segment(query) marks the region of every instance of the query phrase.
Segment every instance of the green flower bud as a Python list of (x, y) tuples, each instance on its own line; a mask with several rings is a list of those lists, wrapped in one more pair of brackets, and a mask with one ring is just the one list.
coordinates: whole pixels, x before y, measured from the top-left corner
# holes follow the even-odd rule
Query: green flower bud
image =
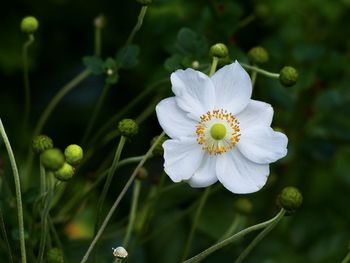
[(246, 198), (239, 198), (235, 201), (234, 205), (236, 210), (240, 213), (245, 215), (251, 213), (253, 206), (250, 200)]
[(94, 25), (96, 28), (100, 28), (100, 29), (104, 28), (106, 24), (106, 20), (105, 16), (101, 14), (102, 15), (97, 16), (94, 20)]
[(142, 5), (147, 5), (145, 6), (152, 4), (152, 0), (138, 0), (136, 1)]
[(120, 130), (121, 135), (129, 138), (135, 136), (138, 132), (138, 125), (134, 120), (130, 119), (123, 119), (123, 120), (119, 122), (118, 126), (119, 132)]
[(136, 176), (137, 179), (141, 180), (145, 180), (148, 176), (148, 171), (143, 167), (141, 167), (138, 172)]
[(298, 79), (298, 72), (295, 68), (288, 66), (286, 66), (281, 69), (279, 79), (282, 85), (287, 86), (287, 87), (295, 85)]
[(33, 151), (38, 154), (40, 154), (46, 150), (53, 148), (53, 142), (51, 138), (45, 135), (38, 135), (33, 139), (32, 144)]
[(267, 51), (262, 47), (258, 46), (250, 49), (248, 53), (248, 57), (251, 62), (251, 63), (256, 64), (261, 64), (266, 63), (269, 59), (269, 55)]
[[(162, 146), (163, 144), (168, 138), (167, 136), (163, 136), (162, 138), (155, 147), (152, 152), (153, 155), (156, 156), (163, 156), (164, 152), (164, 150)], [(158, 138), (160, 136), (155, 136), (151, 141), (151, 146), (153, 145)]]
[(66, 159), (66, 162), (72, 165), (78, 165), (81, 161), (83, 158), (83, 150), (80, 146), (75, 144), (72, 144), (65, 148), (64, 154)]
[(227, 57), (221, 58), (219, 59), (218, 64), (219, 67), (223, 67), (224, 66), (232, 63), (232, 61), (229, 56), (225, 56)]
[(50, 263), (64, 263), (64, 259), (62, 250), (58, 248), (52, 248), (47, 251), (47, 262)]
[(28, 17), (23, 18), (20, 25), (21, 29), (24, 33), (32, 34), (33, 33), (37, 30), (39, 26), (39, 22), (38, 21), (35, 17), (31, 16), (26, 16)]
[(41, 154), (40, 158), (41, 158), (42, 165), (47, 169), (53, 171), (55, 171), (61, 168), (63, 165), (65, 161), (64, 155), (63, 154), (61, 150), (56, 148), (52, 148), (47, 150), (42, 153)]
[(62, 181), (66, 181), (70, 180), (73, 176), (75, 172), (75, 171), (74, 167), (69, 164), (70, 163), (65, 162), (61, 168), (54, 172), (54, 176), (59, 180)]
[(297, 188), (293, 187), (285, 187), (282, 191), (277, 198), (277, 205), (283, 208), (290, 214), (294, 213), (301, 205), (303, 200), (302, 194), (301, 193)]
[(220, 58), (224, 58), (228, 56), (228, 50), (225, 44), (221, 43), (217, 43), (211, 47), (209, 52), (210, 56)]

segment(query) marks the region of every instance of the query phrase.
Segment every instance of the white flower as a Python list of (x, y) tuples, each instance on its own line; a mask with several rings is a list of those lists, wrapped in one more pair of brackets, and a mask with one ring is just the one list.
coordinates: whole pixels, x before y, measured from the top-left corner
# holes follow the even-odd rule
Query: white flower
[(252, 87), (250, 77), (237, 61), (220, 69), (211, 77), (192, 69), (178, 70), (171, 75), (172, 90), (176, 96), (162, 100), (156, 107), (156, 111), (159, 122), (164, 131), (171, 139), (164, 142), (164, 170), (174, 182), (186, 181), (193, 187), (206, 187), (213, 184), (219, 180), (227, 189), (234, 193), (249, 193), (258, 191), (265, 185), (269, 172), (269, 164), (278, 160), (286, 155), (288, 139), (283, 133), (277, 132), (270, 127), (273, 115), (273, 109), (269, 104), (251, 99)]

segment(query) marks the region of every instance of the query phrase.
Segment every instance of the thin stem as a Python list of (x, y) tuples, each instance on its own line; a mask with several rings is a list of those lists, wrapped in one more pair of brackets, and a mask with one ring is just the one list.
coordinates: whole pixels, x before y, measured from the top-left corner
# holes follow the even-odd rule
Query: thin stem
[(186, 259), (191, 247), (194, 234), (198, 224), (198, 222), (204, 206), (206, 202), (210, 192), (211, 187), (207, 187), (201, 196), (199, 203), (199, 204), (195, 213), (194, 219), (191, 227), (189, 235), (187, 239), (184, 251), (182, 257), (182, 261), (184, 261)]
[(135, 180), (134, 185), (133, 191), (132, 200), (129, 218), (129, 222), (127, 228), (126, 234), (124, 238), (123, 245), (124, 248), (127, 248), (130, 238), (134, 226), (136, 215), (136, 214), (138, 203), (139, 196), (141, 188), (141, 181), (139, 180)]
[(40, 160), (40, 193), (41, 197), (43, 197), (46, 191), (46, 174), (45, 169)]
[(65, 96), (79, 84), (88, 77), (91, 73), (91, 71), (87, 69), (85, 69), (74, 78), (70, 81), (64, 86), (62, 88), (54, 97), (43, 112), (35, 128), (34, 132), (34, 136), (39, 135), (41, 132), (48, 119), (58, 104), (63, 98)]
[(95, 234), (100, 224), (100, 223), (103, 205), (104, 205), (105, 199), (109, 189), (114, 175), (116, 171), (121, 154), (122, 151), (125, 144), (126, 138), (123, 136), (121, 136), (120, 139), (118, 146), (116, 150), (112, 164), (108, 171), (108, 175), (98, 202), (97, 209), (96, 221), (95, 226)]
[(220, 241), (221, 241), (227, 238), (233, 234), (236, 230), (239, 225), (239, 224), (241, 220), (241, 215), (239, 214), (237, 214), (231, 224), (228, 229), (224, 234), (219, 240)]
[(84, 135), (82, 141), (82, 145), (85, 145), (87, 140), (88, 139), (95, 124), (97, 118), (100, 112), (111, 86), (110, 84), (106, 83), (104, 88), (103, 89), (101, 94), (95, 107), (91, 117)]
[(23, 211), (21, 193), (20, 178), (14, 155), (3, 124), (1, 118), (0, 119), (0, 132), (7, 150), (12, 168), (13, 173), (14, 177), (15, 189), (16, 194), (17, 210), (18, 219), (19, 227), (20, 249), (21, 251), (21, 259), (22, 263), (27, 263), (26, 256), (25, 239), (24, 230)]
[(102, 36), (101, 32), (102, 34), (102, 28), (98, 26), (95, 26), (94, 35), (94, 42), (95, 54), (96, 56), (100, 56), (101, 55), (102, 39), (101, 34)]
[(278, 73), (273, 73), (259, 68), (254, 66), (249, 65), (244, 63), (240, 63), (242, 67), (248, 70), (254, 71), (267, 77), (273, 78), (274, 79), (278, 79), (280, 74)]
[(26, 128), (29, 120), (31, 95), (30, 94), (29, 70), (28, 61), (28, 50), (29, 46), (35, 41), (33, 33), (28, 35), (28, 40), (24, 43), (22, 49), (23, 69), (23, 75), (25, 94), (25, 101), (24, 120), (24, 128)]
[(256, 18), (255, 14), (251, 14), (244, 18), (240, 21), (239, 22), (237, 26), (238, 28), (242, 28), (246, 26), (255, 20)]
[(349, 263), (350, 261), (350, 251), (346, 256), (341, 262), (342, 263)]
[(267, 227), (257, 235), (249, 245), (245, 249), (240, 255), (235, 262), (236, 263), (241, 263), (248, 255), (257, 244), (274, 228), (283, 217), (285, 213), (284, 209), (275, 220)]
[[(256, 82), (257, 76), (257, 71), (253, 71), (251, 74), (252, 88), (253, 90)], [(258, 68), (257, 66), (256, 68)]]
[(5, 241), (6, 246), (8, 254), (9, 260), (11, 263), (15, 262), (13, 260), (12, 254), (11, 247), (9, 243), (8, 237), (5, 224), (3, 215), (1, 207), (0, 208), (0, 226), (4, 241)]
[(142, 6), (142, 7), (139, 14), (138, 19), (136, 24), (132, 30), (126, 42), (125, 47), (129, 46), (132, 42), (135, 36), (135, 35), (140, 29), (143, 23), (144, 18), (146, 14), (148, 6)]
[(162, 139), (165, 136), (164, 131), (157, 139), (144, 156), (144, 158), (140, 161), (138, 165), (133, 172), (131, 176), (124, 187), (114, 203), (111, 208), (104, 220), (100, 228), (91, 243), (82, 260), (81, 259), (81, 263), (85, 263), (87, 261), (90, 254), (101, 236), (105, 229), (108, 223), (119, 204), (122, 199), (131, 185), (137, 174), (148, 158), (151, 154), (153, 150), (156, 146)]
[(280, 220), (279, 219), (283, 213), (284, 216), (285, 210), (281, 209), (279, 213), (273, 218), (269, 220), (255, 225), (247, 228), (241, 231), (222, 241), (217, 243), (193, 257), (183, 262), (184, 263), (189, 263), (198, 262), (202, 260), (214, 252), (228, 245), (242, 237), (252, 232), (257, 230), (262, 229), (268, 226), (276, 220)]
[(209, 74), (207, 75), (212, 76), (215, 72), (218, 64), (219, 58), (214, 56), (212, 62)]

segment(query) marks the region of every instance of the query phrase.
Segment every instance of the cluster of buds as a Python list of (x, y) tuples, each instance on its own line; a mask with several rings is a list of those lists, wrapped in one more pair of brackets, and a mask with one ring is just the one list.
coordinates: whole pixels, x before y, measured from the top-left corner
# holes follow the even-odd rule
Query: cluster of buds
[(59, 148), (54, 148), (53, 142), (51, 138), (45, 135), (38, 135), (33, 139), (32, 146), (34, 152), (40, 155), (40, 159), (43, 166), (46, 170), (51, 171), (58, 180), (62, 181), (66, 181), (72, 178), (75, 172), (75, 167), (80, 163), (83, 158), (83, 152), (82, 148), (78, 145), (74, 144), (67, 146), (63, 153)]

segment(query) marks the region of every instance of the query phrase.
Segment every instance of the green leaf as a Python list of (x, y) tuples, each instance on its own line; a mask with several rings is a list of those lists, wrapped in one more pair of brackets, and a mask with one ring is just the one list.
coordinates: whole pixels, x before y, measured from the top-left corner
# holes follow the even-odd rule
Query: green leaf
[(120, 67), (128, 69), (134, 67), (138, 64), (139, 61), (138, 58), (140, 51), (139, 47), (136, 45), (131, 45), (129, 46), (121, 49), (117, 54), (117, 60), (120, 61)]
[(185, 55), (200, 56), (206, 55), (208, 52), (208, 45), (204, 37), (200, 35), (188, 28), (181, 28), (177, 36), (176, 48), (177, 48), (179, 52), (185, 54)]
[(94, 56), (87, 56), (83, 58), (83, 62), (86, 67), (94, 74), (99, 75), (103, 73), (104, 71), (104, 62), (100, 57)]
[(119, 78), (119, 75), (117, 74), (112, 74), (114, 75), (107, 76), (106, 81), (107, 84), (112, 85), (117, 83)]

